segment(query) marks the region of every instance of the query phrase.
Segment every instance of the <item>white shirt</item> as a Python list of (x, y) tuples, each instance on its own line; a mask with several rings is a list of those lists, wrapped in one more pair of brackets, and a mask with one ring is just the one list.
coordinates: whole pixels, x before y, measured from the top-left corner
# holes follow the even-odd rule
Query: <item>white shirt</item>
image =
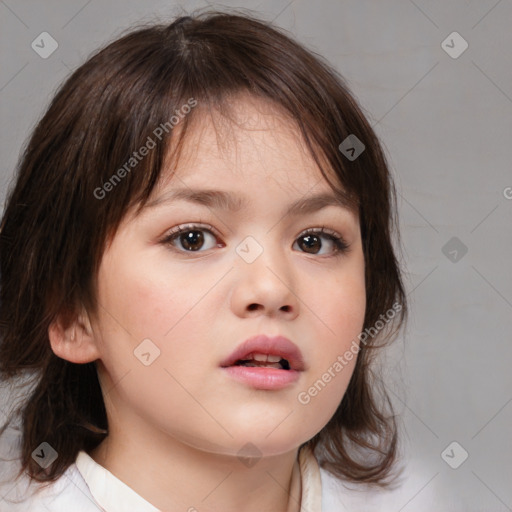
[[(0, 512), (157, 512), (158, 510), (110, 472), (96, 462), (85, 452), (80, 452), (74, 464), (70, 465), (63, 475), (48, 487), (40, 489), (38, 483), (32, 483), (25, 475), (15, 482), (14, 475), (19, 469), (17, 458), (19, 432), (8, 429), (0, 439)], [(450, 488), (446, 490), (443, 485), (443, 467), (431, 467), (422, 460), (410, 460), (406, 480), (397, 490), (367, 489), (361, 484), (350, 484), (340, 481), (318, 465), (316, 458), (305, 450), (301, 450), (299, 459), (302, 487), (303, 512), (396, 512), (401, 509), (405, 512), (473, 512), (492, 509), (487, 504), (489, 496), (466, 496)], [(200, 507), (197, 512), (205, 512)], [(10, 501), (19, 501), (17, 505)]]
[[(80, 451), (74, 464), (70, 465), (62, 476), (47, 488), (38, 488), (36, 483), (32, 491), (23, 490), (22, 494), (30, 497), (18, 505), (7, 502), (0, 502), (0, 510), (7, 512), (16, 511), (47, 512), (161, 512), (127, 485), (95, 461), (84, 451)], [(320, 470), (316, 459), (309, 449), (302, 449), (299, 454), (299, 464), (302, 488), (301, 497), (301, 512), (324, 512), (321, 505), (322, 497), (322, 490)], [(10, 493), (8, 499), (14, 500)]]

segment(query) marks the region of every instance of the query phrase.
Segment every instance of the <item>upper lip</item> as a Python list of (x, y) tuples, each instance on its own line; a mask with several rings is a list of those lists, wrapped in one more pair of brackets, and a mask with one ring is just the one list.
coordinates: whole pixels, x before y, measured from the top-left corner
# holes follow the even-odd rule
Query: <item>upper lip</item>
[(291, 370), (304, 371), (304, 360), (300, 349), (292, 342), (288, 338), (281, 336), (270, 337), (265, 335), (256, 335), (244, 341), (225, 359), (221, 363), (220, 367), (228, 367), (233, 365), (239, 360), (247, 359), (247, 356), (254, 353), (279, 356), (283, 359), (287, 360)]

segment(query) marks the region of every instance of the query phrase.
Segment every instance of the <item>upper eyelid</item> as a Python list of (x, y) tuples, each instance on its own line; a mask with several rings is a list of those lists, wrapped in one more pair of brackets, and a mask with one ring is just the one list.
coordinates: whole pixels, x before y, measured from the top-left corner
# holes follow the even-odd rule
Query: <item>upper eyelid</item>
[(217, 236), (221, 236), (218, 230), (209, 224), (200, 222), (196, 223), (190, 222), (192, 223), (184, 223), (179, 225), (172, 229), (167, 231), (165, 236), (167, 237), (173, 234), (179, 233), (180, 231), (184, 231), (196, 229), (201, 230), (210, 231)]

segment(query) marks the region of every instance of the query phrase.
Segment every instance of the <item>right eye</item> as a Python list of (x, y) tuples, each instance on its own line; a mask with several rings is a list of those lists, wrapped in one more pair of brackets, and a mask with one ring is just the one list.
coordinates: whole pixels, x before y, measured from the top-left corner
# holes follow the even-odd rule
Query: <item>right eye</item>
[[(210, 237), (214, 240), (216, 239), (216, 235), (212, 226), (205, 226), (194, 224), (184, 224), (176, 227), (167, 234), (162, 243), (172, 246), (173, 250), (175, 248), (180, 252), (205, 252), (200, 250), (203, 246), (206, 240)], [(214, 243), (207, 249), (220, 246)], [(203, 235), (207, 232), (207, 236)]]

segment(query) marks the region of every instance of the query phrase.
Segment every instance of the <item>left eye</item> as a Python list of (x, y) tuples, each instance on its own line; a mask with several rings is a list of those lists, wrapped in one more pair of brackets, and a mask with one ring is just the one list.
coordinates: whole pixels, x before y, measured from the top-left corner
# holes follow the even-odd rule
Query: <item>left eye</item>
[[(165, 237), (163, 243), (176, 247), (179, 243), (181, 246), (180, 252), (205, 252), (200, 250), (209, 236), (212, 240), (213, 244), (205, 250), (215, 247), (221, 247), (219, 243), (215, 244), (216, 236), (211, 225), (207, 228), (202, 226), (192, 224), (179, 226)], [(325, 238), (328, 242), (327, 245), (335, 249), (328, 252), (334, 255), (342, 254), (348, 251), (348, 245), (341, 236), (324, 228), (305, 231), (298, 236), (294, 246), (297, 245), (307, 253), (316, 255), (321, 254), (315, 250), (323, 249), (324, 243), (320, 240)], [(204, 233), (207, 234), (206, 238)]]
[[(300, 234), (297, 240), (302, 240), (302, 243), (308, 250), (312, 248), (318, 247), (319, 244), (322, 249), (324, 244), (318, 241), (324, 237), (334, 249), (331, 255), (341, 255), (347, 252), (349, 247), (343, 238), (343, 237), (334, 232), (323, 227), (320, 229), (309, 230)], [(315, 252), (312, 254), (320, 254)]]

